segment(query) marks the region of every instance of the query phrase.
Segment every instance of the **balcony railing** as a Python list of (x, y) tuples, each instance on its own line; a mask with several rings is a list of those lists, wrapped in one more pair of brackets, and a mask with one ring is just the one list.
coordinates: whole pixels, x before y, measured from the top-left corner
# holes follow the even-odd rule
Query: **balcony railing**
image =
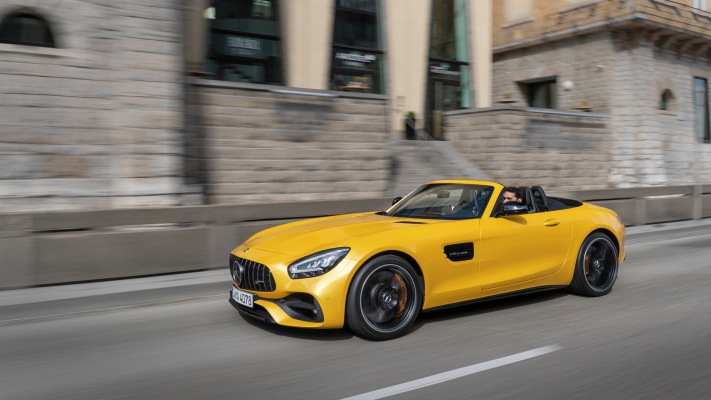
[(637, 0), (636, 12), (645, 18), (645, 20), (659, 27), (681, 32), (696, 36), (702, 36), (711, 40), (711, 14), (707, 11), (698, 9), (686, 4), (674, 1), (666, 0)]
[(545, 16), (544, 33), (548, 34), (558, 31), (574, 28), (583, 28), (599, 22), (604, 22), (609, 25), (614, 25), (616, 21), (628, 21), (641, 22), (672, 30), (694, 35), (703, 35), (711, 38), (711, 13), (677, 1), (667, 0), (607, 0), (587, 3)]
[(631, 26), (664, 36), (663, 32), (670, 32), (679, 36), (677, 38), (686, 36), (696, 38), (702, 41), (711, 40), (711, 12), (695, 8), (688, 4), (670, 0), (599, 0), (584, 3), (549, 14), (537, 19), (531, 19), (505, 26), (495, 38), (495, 48), (505, 48), (516, 42), (524, 42), (542, 38), (549, 40), (571, 34), (581, 34), (608, 29), (617, 29)]

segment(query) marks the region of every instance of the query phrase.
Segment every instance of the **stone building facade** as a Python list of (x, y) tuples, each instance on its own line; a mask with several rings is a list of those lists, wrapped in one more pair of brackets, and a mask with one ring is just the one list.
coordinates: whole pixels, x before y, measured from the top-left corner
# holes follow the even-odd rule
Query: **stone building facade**
[(228, 82), (195, 78), (186, 73), (186, 13), (191, 3), (177, 0), (106, 2), (102, 0), (5, 1), (0, 7), (0, 21), (7, 23), (12, 17), (38, 19), (50, 26), (53, 41), (39, 46), (0, 42), (0, 132), (0, 213), (60, 210), (75, 210), (196, 204), (255, 203), (274, 201), (377, 197), (383, 194), (389, 177), (389, 109), (384, 95), (342, 92)]
[(183, 75), (180, 4), (170, 0), (145, 2), (132, 0), (119, 2), (66, 0), (11, 0), (0, 3), (0, 17), (6, 24), (13, 17), (42, 18), (50, 26), (55, 46), (33, 46), (0, 42), (0, 207), (1, 212), (65, 209), (111, 208), (156, 205), (177, 205), (190, 191), (183, 179), (182, 161), (183, 149)]
[[(6, 0), (0, 7), (0, 212), (70, 210), (194, 204), (252, 203), (381, 196), (393, 185), (394, 155), (403, 150), (404, 115), (413, 110), (421, 129), (426, 112), (433, 127), (444, 113), (444, 129), (434, 136), (453, 148), (438, 154), (456, 160), (461, 155), (487, 175), (507, 183), (539, 184), (558, 189), (675, 185), (711, 182), (711, 147), (708, 82), (711, 77), (711, 14), (690, 0), (499, 0), (262, 0), (170, 0), (109, 2), (105, 0)], [(17, 16), (46, 22), (52, 32), (52, 45), (27, 46), (2, 36), (9, 19)], [(334, 32), (335, 21), (357, 26), (361, 14), (369, 17), (365, 36), (340, 38)], [(223, 4), (228, 11), (244, 4), (258, 8), (243, 26), (210, 5)], [(265, 21), (271, 31), (249, 31)], [(427, 24), (436, 15), (437, 30)], [(349, 28), (337, 32), (348, 37)]]
[[(504, 1), (495, 3), (494, 22), (494, 102), (504, 101), (527, 107), (542, 107), (564, 111), (590, 111), (609, 116), (603, 137), (609, 138), (608, 153), (600, 156), (608, 161), (609, 176), (605, 185), (609, 187), (628, 187), (687, 184), (708, 182), (711, 178), (711, 141), (708, 130), (708, 81), (711, 77), (711, 13), (693, 6), (693, 1), (571, 1)], [(554, 93), (547, 103), (534, 95), (548, 88)], [(513, 4), (527, 3), (528, 7), (512, 9)]]

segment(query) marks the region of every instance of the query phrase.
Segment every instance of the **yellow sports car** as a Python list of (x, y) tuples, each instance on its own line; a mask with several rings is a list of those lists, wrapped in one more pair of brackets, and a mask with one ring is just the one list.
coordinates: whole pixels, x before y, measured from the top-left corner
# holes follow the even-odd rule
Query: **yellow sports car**
[(619, 266), (624, 259), (625, 227), (616, 214), (608, 209), (570, 199), (547, 197), (541, 187), (518, 188), (519, 199), (504, 199), (505, 187), (499, 183), (473, 180), (444, 180), (427, 183), (403, 198), (396, 198), (389, 210), (317, 218), (284, 224), (259, 232), (230, 252), (230, 272), (233, 278), (230, 301), (243, 314), (281, 325), (308, 328), (340, 328), (346, 325), (356, 334), (371, 340), (389, 340), (405, 334), (411, 327), (419, 313), (496, 297), (545, 289), (568, 288), (574, 293), (586, 296), (601, 296), (610, 292), (616, 279)]

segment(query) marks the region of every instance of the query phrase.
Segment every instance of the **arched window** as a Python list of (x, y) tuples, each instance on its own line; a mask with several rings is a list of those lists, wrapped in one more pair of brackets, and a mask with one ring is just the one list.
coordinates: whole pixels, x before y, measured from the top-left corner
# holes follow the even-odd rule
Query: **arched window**
[(659, 109), (665, 111), (672, 111), (674, 96), (670, 89), (665, 89), (662, 93), (660, 99)]
[(0, 25), (0, 42), (5, 43), (49, 47), (56, 47), (52, 32), (48, 22), (40, 16), (28, 13), (14, 13), (5, 17)]

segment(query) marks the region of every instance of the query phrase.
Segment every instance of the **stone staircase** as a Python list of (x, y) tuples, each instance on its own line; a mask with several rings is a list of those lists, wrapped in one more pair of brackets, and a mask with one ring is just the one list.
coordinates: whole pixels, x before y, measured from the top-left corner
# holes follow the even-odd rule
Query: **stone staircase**
[(426, 182), (439, 179), (461, 178), (490, 180), (489, 176), (463, 157), (449, 142), (432, 140), (425, 134), (418, 132), (418, 137), (422, 140), (396, 140), (390, 142), (392, 169), (390, 183), (387, 195), (392, 196), (403, 196)]

